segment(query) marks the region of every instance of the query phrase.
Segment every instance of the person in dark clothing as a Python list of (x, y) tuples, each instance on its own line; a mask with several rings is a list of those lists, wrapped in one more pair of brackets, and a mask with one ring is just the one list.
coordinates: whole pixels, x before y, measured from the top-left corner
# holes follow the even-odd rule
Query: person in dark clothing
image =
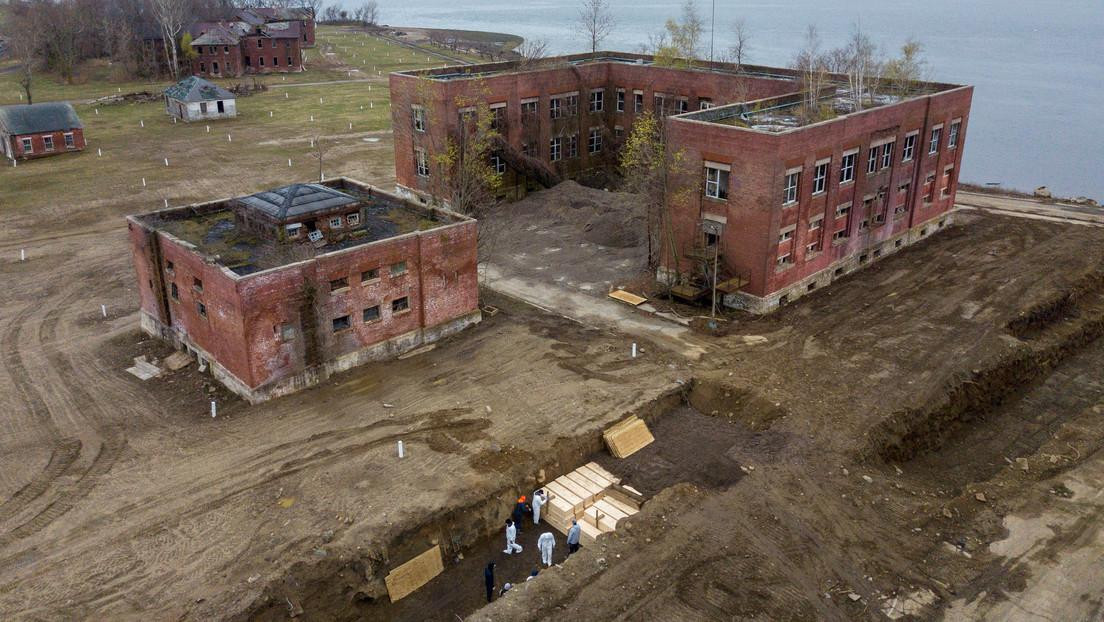
[(484, 573), (487, 602), (491, 602), (492, 601), (495, 584), (494, 571), (496, 566), (493, 561), (487, 564)]
[(519, 498), (512, 513), (512, 517), (514, 524), (520, 533), (524, 516), (526, 516), (531, 510), (526, 501), (527, 501), (526, 497), (522, 494)]

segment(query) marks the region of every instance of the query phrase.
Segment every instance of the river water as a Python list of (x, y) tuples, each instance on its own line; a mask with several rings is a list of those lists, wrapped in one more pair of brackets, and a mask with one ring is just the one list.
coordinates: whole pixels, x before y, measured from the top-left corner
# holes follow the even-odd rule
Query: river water
[[(1104, 0), (787, 0), (739, 2), (716, 0), (715, 50), (729, 46), (732, 21), (742, 17), (752, 35), (746, 63), (788, 66), (808, 24), (816, 23), (827, 48), (843, 44), (856, 21), (887, 51), (895, 52), (908, 36), (924, 43), (932, 79), (976, 86), (961, 179), (977, 183), (998, 182), (1007, 188), (1029, 190), (1044, 184), (1060, 195), (1104, 198)], [(382, 22), (398, 25), (496, 31), (547, 39), (554, 53), (580, 52), (587, 44), (576, 23), (578, 1), (526, 0), (416, 0), (410, 1), (380, 0)], [(679, 1), (611, 0), (617, 23), (604, 48), (633, 51), (680, 9)], [(708, 24), (712, 6), (709, 0), (696, 0)]]

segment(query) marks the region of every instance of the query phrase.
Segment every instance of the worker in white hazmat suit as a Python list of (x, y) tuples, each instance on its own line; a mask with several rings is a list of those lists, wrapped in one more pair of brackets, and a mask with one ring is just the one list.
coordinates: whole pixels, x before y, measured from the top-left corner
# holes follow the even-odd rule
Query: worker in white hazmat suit
[(555, 536), (550, 532), (544, 532), (539, 538), (537, 544), (541, 554), (542, 562), (547, 566), (552, 566), (552, 556), (555, 543)]
[(539, 524), (541, 511), (542, 506), (546, 504), (548, 500), (546, 493), (542, 489), (536, 491), (533, 496), (532, 508), (533, 510), (533, 520), (534, 524)]
[(511, 554), (515, 551), (519, 553), (523, 550), (522, 546), (516, 543), (517, 529), (512, 519), (506, 519), (506, 548), (503, 552), (506, 554)]

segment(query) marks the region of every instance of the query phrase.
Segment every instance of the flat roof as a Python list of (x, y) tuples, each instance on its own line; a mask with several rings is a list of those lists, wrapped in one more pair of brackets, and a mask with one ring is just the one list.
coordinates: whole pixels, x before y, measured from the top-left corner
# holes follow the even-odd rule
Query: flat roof
[[(416, 232), (436, 229), (473, 220), (453, 212), (408, 201), (369, 185), (345, 178), (339, 178), (318, 184), (294, 184), (272, 191), (180, 207), (173, 207), (131, 217), (156, 231), (165, 233), (194, 247), (196, 252), (210, 262), (223, 266), (235, 275), (243, 276), (359, 246), (365, 245)], [(235, 212), (245, 200), (268, 194), (291, 188), (308, 188), (313, 192), (319, 192), (315, 187), (330, 190), (351, 200), (341, 205), (357, 204), (361, 217), (358, 225), (344, 229), (340, 238), (326, 239), (317, 247), (304, 237), (301, 241), (283, 242), (261, 236), (239, 227)]]

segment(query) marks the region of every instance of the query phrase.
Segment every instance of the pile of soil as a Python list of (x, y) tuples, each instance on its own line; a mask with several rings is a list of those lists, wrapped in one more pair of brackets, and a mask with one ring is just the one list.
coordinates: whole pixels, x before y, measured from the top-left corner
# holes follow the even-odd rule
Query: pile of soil
[(639, 198), (629, 193), (613, 192), (588, 187), (569, 180), (550, 189), (532, 194), (511, 206), (510, 211), (525, 215), (537, 222), (547, 222), (551, 224), (571, 224), (580, 225), (583, 238), (590, 243), (613, 248), (634, 248), (645, 244), (646, 222), (645, 208)]

